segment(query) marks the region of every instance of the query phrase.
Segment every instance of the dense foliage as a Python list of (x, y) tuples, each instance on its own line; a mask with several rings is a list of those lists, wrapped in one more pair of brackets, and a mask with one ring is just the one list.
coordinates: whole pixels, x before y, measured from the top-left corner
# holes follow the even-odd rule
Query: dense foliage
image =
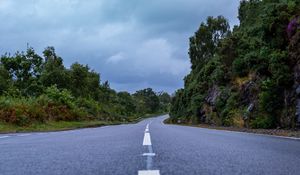
[(108, 82), (101, 83), (99, 74), (91, 69), (85, 64), (73, 63), (68, 70), (63, 64), (63, 59), (56, 54), (53, 47), (49, 47), (44, 50), (43, 56), (38, 55), (31, 47), (25, 52), (18, 52), (14, 55), (6, 54), (1, 57), (0, 68), (0, 124), (10, 124), (20, 126), (27, 126), (38, 123), (44, 123), (52, 121), (80, 121), (95, 120), (128, 122), (149, 114), (164, 113), (168, 111), (170, 102), (170, 96), (166, 93), (156, 93), (150, 88), (138, 91), (132, 95), (127, 92), (117, 92), (110, 87)]
[(190, 38), (190, 45), (189, 54), (192, 65), (190, 74), (185, 77), (185, 84), (184, 88), (177, 91), (172, 101), (171, 114), (171, 118), (173, 122), (181, 122), (204, 123), (216, 125), (261, 128), (274, 128), (276, 127), (287, 128), (295, 127), (297, 115), (297, 103), (300, 104), (298, 98), (300, 79), (299, 52), (300, 30), (300, 1), (288, 0), (243, 0), (240, 2), (239, 13), (240, 26), (235, 26), (231, 31), (227, 21), (224, 17), (220, 16), (216, 18), (208, 17), (206, 23), (202, 23), (195, 35)]

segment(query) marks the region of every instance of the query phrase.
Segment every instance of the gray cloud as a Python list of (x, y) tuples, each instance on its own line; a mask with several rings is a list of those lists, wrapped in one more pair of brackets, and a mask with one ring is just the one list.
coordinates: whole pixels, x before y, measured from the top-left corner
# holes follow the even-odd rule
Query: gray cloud
[(229, 0), (220, 0), (216, 1), (206, 0), (132, 0), (128, 1), (120, 0), (35, 0), (0, 0), (0, 54), (25, 49), (28, 42), (40, 53), (48, 45), (54, 46), (59, 54), (64, 58), (65, 64), (69, 65), (76, 61), (85, 64), (89, 64), (91, 68), (101, 73), (102, 80), (109, 80), (113, 88), (120, 90), (127, 90), (132, 92), (138, 89), (150, 86), (158, 90), (164, 90), (171, 92), (183, 85), (182, 79), (189, 71), (190, 64), (188, 57), (188, 39), (197, 29), (200, 23), (205, 20), (207, 16), (213, 16), (222, 15), (229, 19), (231, 25), (238, 23), (237, 12), (239, 1)]

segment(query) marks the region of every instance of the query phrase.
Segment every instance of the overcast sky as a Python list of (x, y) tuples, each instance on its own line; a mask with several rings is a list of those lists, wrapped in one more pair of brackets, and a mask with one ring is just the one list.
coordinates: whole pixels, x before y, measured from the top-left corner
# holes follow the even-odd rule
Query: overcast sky
[(183, 86), (183, 77), (190, 72), (190, 64), (188, 54), (188, 40), (198, 28), (200, 23), (205, 20), (207, 16), (214, 16), (223, 15), (228, 19), (231, 25), (238, 24), (237, 13), (240, 0), (0, 0), (0, 54), (7, 52), (13, 53), (18, 50), (25, 50), (28, 42), (39, 54), (47, 46), (54, 46), (58, 55), (62, 56), (67, 67), (76, 61), (83, 64), (87, 64), (93, 69), (101, 74), (102, 81), (108, 80), (113, 88), (119, 91), (126, 90), (131, 92), (147, 87), (151, 87), (157, 91), (166, 91), (171, 93)]

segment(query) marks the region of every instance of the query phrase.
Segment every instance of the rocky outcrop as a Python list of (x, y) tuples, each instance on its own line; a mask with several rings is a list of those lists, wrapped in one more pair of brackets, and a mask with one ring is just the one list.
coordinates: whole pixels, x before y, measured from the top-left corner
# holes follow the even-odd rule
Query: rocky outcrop
[(241, 105), (248, 105), (254, 102), (255, 100), (256, 102), (257, 97), (258, 87), (255, 81), (251, 80), (241, 86), (240, 91), (240, 101)]
[(202, 107), (200, 112), (199, 113), (200, 122), (214, 125), (218, 125), (220, 123), (215, 121), (218, 117), (216, 112), (215, 111), (215, 107), (216, 101), (221, 92), (220, 91), (218, 86), (214, 85), (209, 89), (208, 94), (205, 99), (205, 103)]
[(209, 89), (208, 94), (206, 98), (205, 99), (206, 103), (210, 105), (210, 106), (214, 106), (217, 98), (220, 94), (220, 91), (218, 87), (219, 86), (213, 85), (212, 89), (211, 87), (210, 90)]

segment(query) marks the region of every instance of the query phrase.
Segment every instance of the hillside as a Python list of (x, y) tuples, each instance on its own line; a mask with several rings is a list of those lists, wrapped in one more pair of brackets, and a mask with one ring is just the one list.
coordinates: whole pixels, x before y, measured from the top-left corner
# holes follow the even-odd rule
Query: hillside
[(171, 121), (174, 123), (202, 123), (220, 126), (229, 126), (255, 128), (295, 128), (300, 122), (300, 63), (300, 19), (299, 15), (300, 9), (300, 2), (291, 0), (243, 0), (240, 4), (238, 17), (240, 21), (240, 25), (234, 27), (231, 31), (227, 20), (223, 16), (215, 17), (208, 17), (206, 22), (201, 23), (200, 27), (190, 39), (189, 57), (192, 65), (190, 74), (184, 78), (184, 88), (177, 90), (175, 96), (172, 101), (171, 114)]

